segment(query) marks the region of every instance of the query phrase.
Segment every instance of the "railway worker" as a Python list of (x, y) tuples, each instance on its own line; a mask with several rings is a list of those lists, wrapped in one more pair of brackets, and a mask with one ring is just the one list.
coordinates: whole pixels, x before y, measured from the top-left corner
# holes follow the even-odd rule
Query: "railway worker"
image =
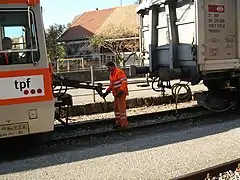
[[(0, 57), (1, 61), (0, 59), (0, 65), (5, 65), (12, 64), (13, 60), (12, 56), (8, 53), (4, 52), (6, 53), (1, 53), (1, 59)], [(11, 38), (7, 37), (4, 37), (2, 40), (2, 50), (5, 50), (12, 49), (12, 42)]]
[(110, 61), (106, 64), (106, 65), (110, 74), (110, 85), (107, 89), (105, 93), (103, 94), (103, 98), (105, 98), (112, 90), (112, 93), (114, 97), (114, 109), (116, 124), (114, 127), (115, 128), (127, 128), (128, 126), (128, 122), (126, 112), (126, 97), (128, 94), (128, 89), (127, 78), (124, 71), (120, 69), (115, 66), (114, 62)]

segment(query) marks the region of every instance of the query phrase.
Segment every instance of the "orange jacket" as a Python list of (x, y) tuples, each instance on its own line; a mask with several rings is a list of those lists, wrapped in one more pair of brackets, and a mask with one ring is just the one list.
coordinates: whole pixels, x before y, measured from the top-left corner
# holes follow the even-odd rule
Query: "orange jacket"
[(124, 92), (126, 96), (127, 95), (128, 95), (127, 79), (126, 75), (124, 71), (118, 68), (115, 68), (113, 72), (110, 73), (110, 85), (107, 90), (107, 92), (111, 92), (112, 90), (113, 96), (116, 96), (120, 90)]

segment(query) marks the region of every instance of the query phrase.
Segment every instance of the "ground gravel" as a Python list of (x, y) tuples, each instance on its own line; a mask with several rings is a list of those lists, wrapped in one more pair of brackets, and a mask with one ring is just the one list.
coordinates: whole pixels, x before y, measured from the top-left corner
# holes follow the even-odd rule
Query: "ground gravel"
[(154, 133), (136, 138), (129, 139), (122, 142), (115, 141), (115, 143), (109, 144), (103, 144), (90, 148), (80, 148), (73, 151), (63, 152), (45, 156), (12, 162), (0, 164), (0, 179), (3, 180), (166, 180), (202, 169), (229, 161), (240, 157), (239, 151), (240, 149), (240, 122), (238, 118), (236, 120), (212, 125), (198, 126), (193, 128), (183, 129), (177, 132)]
[(240, 180), (240, 168), (238, 168), (234, 171), (232, 171), (230, 170), (223, 173), (220, 173), (218, 176), (214, 177), (208, 177), (204, 180)]
[[(175, 109), (175, 104), (164, 104), (166, 105), (151, 106), (147, 107), (143, 107), (127, 109), (127, 115), (130, 116), (134, 116), (148, 113), (152, 113), (157, 112), (166, 111), (170, 110)], [(92, 120), (98, 120), (110, 118), (114, 118), (114, 113), (112, 112), (108, 112), (110, 113), (105, 113), (89, 115), (75, 116), (77, 117), (71, 117), (69, 122), (76, 122)], [(197, 102), (195, 101), (191, 101), (189, 102), (183, 103), (179, 103), (177, 107), (179, 108), (177, 109), (191, 107), (197, 105)]]

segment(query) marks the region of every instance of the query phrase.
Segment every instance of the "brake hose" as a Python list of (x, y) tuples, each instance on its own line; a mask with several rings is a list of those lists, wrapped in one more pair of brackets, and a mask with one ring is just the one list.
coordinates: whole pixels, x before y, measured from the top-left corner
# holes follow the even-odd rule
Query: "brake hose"
[[(51, 75), (53, 76), (53, 79), (56, 79), (54, 80), (59, 82), (56, 84), (60, 84), (60, 88), (57, 93), (53, 93), (55, 98), (58, 97), (58, 98), (64, 96), (65, 95), (67, 91), (67, 88), (66, 85), (64, 91), (63, 89), (63, 85), (64, 87), (63, 78), (62, 80), (61, 76), (55, 74)], [(53, 92), (54, 90), (57, 86), (54, 87), (53, 85)], [(63, 90), (63, 92), (61, 91)]]
[[(176, 83), (171, 87), (172, 95), (173, 99), (174, 97), (175, 103), (175, 108), (177, 114), (177, 108), (178, 102), (185, 102), (189, 100), (191, 98), (192, 94), (190, 86), (187, 84), (181, 84), (181, 82), (180, 83)], [(180, 94), (180, 91), (183, 87), (187, 92), (184, 94)]]

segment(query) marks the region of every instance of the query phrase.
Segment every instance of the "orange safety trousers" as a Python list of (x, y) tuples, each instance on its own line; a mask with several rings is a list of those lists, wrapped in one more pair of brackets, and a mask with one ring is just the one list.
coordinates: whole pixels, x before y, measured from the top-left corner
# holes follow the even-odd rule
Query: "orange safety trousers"
[[(115, 68), (113, 72), (111, 72), (110, 77), (110, 85), (107, 90), (107, 92), (108, 92), (112, 91), (114, 98), (114, 111), (116, 120), (116, 124), (121, 126), (124, 127), (128, 126), (128, 123), (126, 113), (126, 97), (128, 94), (127, 79), (124, 71), (118, 68)], [(123, 93), (120, 97), (116, 97), (121, 90)]]
[(126, 127), (128, 126), (128, 122), (126, 112), (126, 96), (124, 93), (120, 98), (114, 97), (114, 110), (116, 122), (116, 124), (121, 126), (122, 127)]

